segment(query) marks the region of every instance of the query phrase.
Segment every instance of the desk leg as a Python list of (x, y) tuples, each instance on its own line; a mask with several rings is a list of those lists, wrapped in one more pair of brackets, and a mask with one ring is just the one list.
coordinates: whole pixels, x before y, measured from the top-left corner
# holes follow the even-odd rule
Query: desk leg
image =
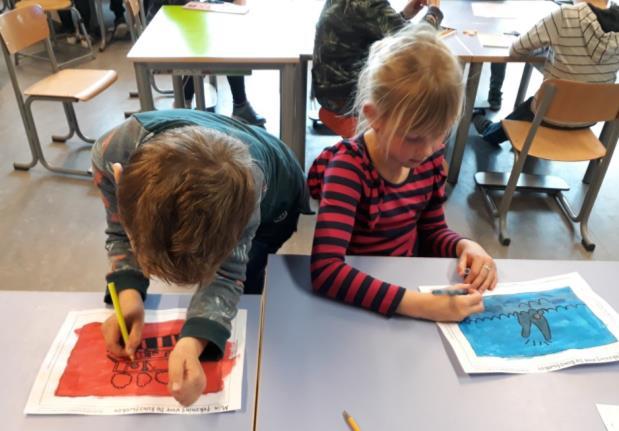
[(521, 104), (524, 100), (529, 84), (532, 72), (533, 66), (529, 63), (525, 63), (524, 69), (517, 94), (516, 99), (514, 106), (514, 109)]
[(172, 79), (174, 99), (174, 103), (173, 105), (174, 109), (187, 108), (191, 109), (191, 106), (186, 107), (184, 99), (183, 82), (183, 77), (179, 75), (172, 75)]
[(301, 59), (298, 69), (296, 83), (297, 81), (297, 86), (295, 100), (296, 109), (295, 110), (296, 120), (295, 118), (296, 128), (295, 141), (300, 153), (298, 161), (299, 160), (302, 169), (305, 170), (305, 154), (306, 144), (307, 122), (307, 91), (308, 69), (308, 60)]
[(467, 139), (474, 106), (483, 63), (470, 63), (465, 92), (465, 103), (464, 110), (457, 129), (455, 139), (453, 145), (453, 150), (449, 162), (449, 169), (447, 181), (452, 184), (456, 184), (457, 182), (462, 162), (464, 151)]
[(140, 103), (140, 109), (142, 112), (147, 111), (151, 111), (155, 109), (153, 97), (150, 82), (150, 72), (148, 68), (145, 64), (141, 63), (134, 63), (134, 67), (136, 76), (136, 80), (138, 92)]
[(107, 41), (106, 27), (105, 24), (103, 11), (102, 6), (102, 0), (94, 0), (96, 12), (96, 16), (100, 30), (101, 36), (101, 40), (99, 49), (101, 52), (105, 50)]
[(299, 114), (297, 111), (297, 100), (301, 96), (295, 93), (299, 93), (300, 68), (300, 64), (285, 64), (280, 72), (280, 139), (290, 147), (301, 165), (304, 166), (304, 145), (297, 140), (299, 131), (295, 133), (295, 129), (299, 124), (297, 116)]

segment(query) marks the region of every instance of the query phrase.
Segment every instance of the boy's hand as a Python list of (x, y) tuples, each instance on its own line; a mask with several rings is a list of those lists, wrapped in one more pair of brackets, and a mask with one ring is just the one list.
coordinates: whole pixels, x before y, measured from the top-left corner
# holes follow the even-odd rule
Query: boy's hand
[(177, 342), (169, 358), (168, 369), (169, 380), (168, 389), (173, 397), (182, 405), (186, 407), (194, 403), (204, 391), (206, 384), (206, 379), (199, 357), (208, 341), (192, 337), (184, 337)]
[(119, 357), (130, 357), (133, 361), (135, 351), (141, 342), (142, 331), (144, 323), (144, 305), (140, 293), (134, 289), (127, 289), (119, 292), (119, 297), (120, 307), (124, 316), (129, 334), (129, 344), (123, 348), (121, 344), (122, 337), (116, 314), (112, 314), (102, 325), (102, 332), (105, 342), (107, 350), (113, 355)]
[[(457, 249), (457, 254), (459, 258), (457, 269), (459, 275), (462, 277), (465, 284), (470, 284), (472, 289), (478, 290), (482, 294), (486, 289), (492, 290), (496, 287), (497, 281), (497, 277), (496, 266), (493, 260), (480, 245), (475, 242), (464, 239), (458, 242)], [(469, 270), (468, 275), (466, 271), (467, 267)]]
[(431, 293), (424, 293), (407, 290), (396, 312), (400, 314), (412, 317), (441, 322), (459, 322), (471, 314), (482, 312), (484, 307), (481, 293), (467, 285), (460, 284), (452, 287), (455, 288), (469, 288), (469, 294), (465, 295), (435, 295)]

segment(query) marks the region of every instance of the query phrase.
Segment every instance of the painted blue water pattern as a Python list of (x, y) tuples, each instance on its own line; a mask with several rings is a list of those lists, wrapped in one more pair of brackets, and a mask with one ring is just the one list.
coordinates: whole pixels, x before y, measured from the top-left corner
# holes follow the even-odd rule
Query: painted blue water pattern
[(583, 349), (610, 344), (617, 341), (605, 325), (573, 291), (569, 286), (545, 291), (489, 296), (484, 298), (485, 311), (471, 316), (459, 324), (460, 329), (469, 342), (477, 356), (487, 356), (507, 358), (536, 357), (572, 349)]

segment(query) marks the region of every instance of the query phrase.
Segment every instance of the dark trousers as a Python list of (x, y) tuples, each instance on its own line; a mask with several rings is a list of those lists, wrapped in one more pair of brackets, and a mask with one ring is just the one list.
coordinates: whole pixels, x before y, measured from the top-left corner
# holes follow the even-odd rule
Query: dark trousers
[(261, 294), (264, 288), (265, 276), (265, 270), (269, 254), (274, 254), (292, 235), (296, 230), (299, 217), (299, 212), (289, 213), (284, 219), (278, 222), (263, 223), (259, 227), (253, 240), (249, 255), (249, 260), (246, 272), (246, 279), (244, 291), (245, 294)]
[[(236, 105), (240, 105), (244, 104), (247, 100), (245, 88), (244, 76), (227, 76), (227, 79), (230, 86), (233, 99), (233, 103)], [(195, 91), (194, 84), (192, 76), (183, 76), (183, 86), (184, 100), (190, 100), (193, 98)]]
[[(75, 0), (75, 6), (81, 16), (84, 23), (88, 30), (91, 18), (91, 13), (90, 0)], [(59, 10), (58, 13), (63, 28), (66, 32), (71, 33), (76, 31), (71, 12), (67, 10)]]
[(505, 77), (507, 63), (491, 63), (491, 72), (489, 92), (489, 96), (500, 97), (501, 95), (501, 90)]
[[(484, 131), (482, 135), (483, 139), (489, 143), (496, 145), (500, 144), (508, 139), (506, 134), (502, 127), (501, 122), (496, 122), (489, 125)], [(531, 109), (531, 104), (533, 97), (529, 98), (529, 99), (517, 106), (515, 110), (505, 118), (511, 120), (533, 121), (535, 115), (534, 114)]]

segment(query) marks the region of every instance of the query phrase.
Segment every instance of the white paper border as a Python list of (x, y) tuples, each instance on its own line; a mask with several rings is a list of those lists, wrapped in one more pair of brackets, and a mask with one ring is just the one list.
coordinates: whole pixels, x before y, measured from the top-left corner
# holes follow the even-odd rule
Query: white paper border
[[(529, 358), (512, 358), (480, 357), (476, 355), (457, 323), (438, 323), (439, 327), (451, 345), (465, 373), (529, 373), (546, 372), (588, 363), (601, 363), (619, 361), (619, 341), (608, 345), (583, 349), (572, 349), (541, 356)], [(567, 274), (524, 282), (504, 283), (499, 283), (494, 291), (485, 293), (484, 295), (495, 295), (532, 292), (548, 290), (569, 286), (573, 291), (606, 326), (616, 339), (619, 340), (619, 316), (609, 304), (593, 291), (584, 279), (576, 272)], [(420, 291), (427, 292), (437, 288), (443, 288), (447, 286), (419, 286)]]
[[(242, 380), (243, 376), (247, 314), (246, 310), (240, 309), (233, 321), (230, 340), (236, 344), (236, 364), (230, 375), (224, 379), (224, 389), (218, 393), (202, 395), (191, 407), (183, 407), (170, 396), (143, 396), (101, 397), (97, 396), (77, 397), (56, 397), (54, 393), (68, 361), (71, 352), (77, 341), (75, 330), (88, 323), (105, 321), (114, 311), (107, 309), (98, 309), (94, 310), (73, 311), (68, 314), (42, 364), (28, 399), (24, 413), (29, 414), (65, 414), (112, 415), (153, 413), (170, 414), (204, 414), (242, 409)], [(145, 321), (149, 323), (181, 319), (185, 319), (186, 309), (170, 309), (168, 310), (145, 310)]]

